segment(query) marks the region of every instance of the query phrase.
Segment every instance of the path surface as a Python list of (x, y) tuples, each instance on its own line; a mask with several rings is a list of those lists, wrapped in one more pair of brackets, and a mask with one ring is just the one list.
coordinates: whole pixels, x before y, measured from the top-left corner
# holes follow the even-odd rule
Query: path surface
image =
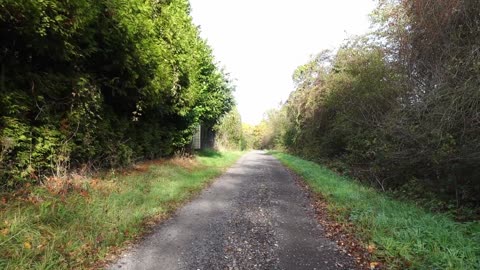
[(231, 168), (197, 198), (179, 210), (173, 218), (157, 226), (153, 233), (108, 268), (111, 269), (199, 269), (203, 270), (212, 269), (354, 269), (352, 259), (340, 252), (336, 244), (325, 238), (322, 229), (315, 219), (314, 212), (304, 191), (299, 187), (290, 173), (275, 158), (257, 150), (246, 155)]

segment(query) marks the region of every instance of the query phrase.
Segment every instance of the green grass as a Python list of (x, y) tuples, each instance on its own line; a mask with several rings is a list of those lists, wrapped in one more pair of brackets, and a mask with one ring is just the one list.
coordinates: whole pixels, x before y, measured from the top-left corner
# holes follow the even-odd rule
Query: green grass
[(385, 261), (388, 269), (480, 269), (480, 226), (479, 222), (459, 223), (454, 221), (445, 215), (430, 213), (410, 203), (397, 201), (370, 188), (361, 185), (344, 177), (339, 176), (333, 172), (317, 164), (280, 152), (272, 152), (281, 162), (302, 177), (313, 190), (327, 200), (329, 211), (341, 222), (352, 222), (355, 226), (355, 231), (366, 244), (374, 243), (377, 248), (374, 254), (375, 258)]
[(165, 218), (175, 209), (204, 187), (210, 180), (219, 175), (243, 154), (239, 152), (226, 152), (219, 154), (209, 153), (197, 156), (195, 160), (175, 159), (146, 167), (140, 172), (134, 172), (127, 175), (112, 175), (102, 180), (83, 179), (76, 182), (76, 187), (65, 193), (53, 193), (45, 186), (33, 187), (22, 195), (18, 195), (6, 203), (0, 204), (0, 269), (79, 269), (91, 267), (96, 261), (103, 260), (108, 253), (145, 232), (148, 223)]

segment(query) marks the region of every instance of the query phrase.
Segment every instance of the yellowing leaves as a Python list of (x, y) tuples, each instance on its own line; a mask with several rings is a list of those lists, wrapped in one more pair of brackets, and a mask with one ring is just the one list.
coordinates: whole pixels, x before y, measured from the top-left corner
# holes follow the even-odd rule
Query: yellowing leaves
[(8, 220), (4, 220), (4, 225), (6, 226), (0, 226), (0, 228), (3, 227), (4, 227), (4, 228), (0, 230), (0, 235), (7, 236), (10, 232), (9, 226), (10, 228), (10, 222)]
[(0, 234), (4, 236), (8, 235), (9, 231), (9, 228), (5, 228), (1, 230), (0, 229)]
[(379, 268), (381, 264), (378, 262), (370, 262), (370, 263), (369, 265), (371, 270), (377, 269)]
[(32, 247), (31, 243), (27, 241), (26, 243), (25, 241), (23, 245), (25, 249), (31, 249)]

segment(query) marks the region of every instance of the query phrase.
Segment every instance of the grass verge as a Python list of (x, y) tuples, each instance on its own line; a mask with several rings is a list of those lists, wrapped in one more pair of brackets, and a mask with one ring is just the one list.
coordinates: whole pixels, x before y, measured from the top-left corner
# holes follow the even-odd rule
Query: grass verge
[(213, 153), (209, 152), (191, 159), (179, 158), (142, 164), (136, 167), (137, 170), (126, 175), (110, 175), (103, 180), (80, 178), (59, 186), (54, 180), (41, 186), (31, 187), (12, 197), (3, 197), (0, 203), (0, 269), (79, 269), (92, 268), (97, 261), (102, 260), (109, 254), (146, 231), (148, 225), (165, 218), (182, 203), (186, 201), (213, 179), (234, 163), (243, 154), (239, 152)]
[(333, 172), (317, 164), (294, 156), (279, 152), (272, 152), (282, 163), (302, 177), (312, 190), (324, 198), (328, 204), (328, 210), (339, 222), (348, 223), (353, 223), (355, 232), (366, 245), (372, 245), (376, 247), (373, 253), (374, 259), (383, 261), (387, 269), (480, 269), (480, 222), (458, 223), (445, 215), (430, 213), (416, 206), (412, 203), (398, 201), (367, 187), (361, 185), (344, 177), (339, 176)]

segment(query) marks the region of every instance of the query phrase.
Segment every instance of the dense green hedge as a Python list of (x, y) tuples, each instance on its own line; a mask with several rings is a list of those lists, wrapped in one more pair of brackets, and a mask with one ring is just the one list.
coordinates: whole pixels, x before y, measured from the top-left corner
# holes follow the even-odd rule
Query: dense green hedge
[(75, 168), (118, 166), (127, 164), (135, 160), (169, 155), (188, 144), (195, 125), (201, 122), (213, 125), (233, 105), (232, 88), (223, 72), (216, 67), (210, 49), (200, 37), (197, 27), (192, 24), (187, 0), (78, 0), (72, 1), (50, 0), (37, 1), (25, 0), (0, 0), (0, 133), (1, 145), (0, 168), (0, 188), (13, 187), (23, 182), (39, 181), (46, 175), (64, 175), (68, 169)]

